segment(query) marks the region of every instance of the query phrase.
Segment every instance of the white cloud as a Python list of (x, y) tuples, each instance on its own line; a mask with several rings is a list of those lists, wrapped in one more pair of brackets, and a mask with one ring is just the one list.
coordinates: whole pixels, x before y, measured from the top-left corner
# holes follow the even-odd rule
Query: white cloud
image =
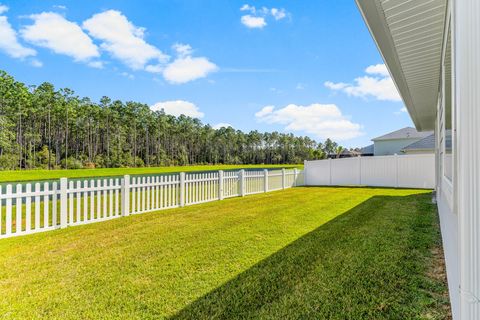
[(408, 113), (408, 111), (406, 107), (402, 107), (401, 109), (393, 113), (396, 115), (401, 115), (403, 113)]
[(94, 15), (89, 19), (83, 22), (82, 27), (86, 29), (91, 36), (102, 41), (101, 48), (109, 52), (112, 56), (121, 61), (133, 70), (139, 70), (144, 69), (147, 64), (152, 61), (156, 63), (165, 63), (169, 57), (152, 45), (148, 44), (144, 39), (145, 35), (145, 29), (134, 25), (121, 12), (114, 10), (109, 10)]
[(39, 14), (35, 14), (28, 16), (35, 22), (32, 24), (23, 28), (20, 32), (23, 39), (35, 45), (50, 49), (56, 53), (66, 55), (72, 57), (76, 61), (87, 61), (100, 56), (97, 46), (92, 41), (82, 30), (76, 23), (67, 20), (59, 14), (51, 12), (44, 12)]
[(134, 80), (135, 78), (135, 76), (134, 75), (127, 72), (121, 72), (120, 75), (125, 77), (131, 80)]
[(323, 84), (328, 88), (334, 90), (339, 90), (343, 89), (348, 86), (348, 84), (340, 82), (338, 83), (334, 83), (330, 81), (327, 81)]
[(286, 17), (287, 15), (286, 10), (282, 8), (281, 9), (275, 8), (271, 8), (270, 10), (271, 14), (275, 19), (276, 20), (280, 20)]
[(389, 73), (387, 68), (385, 64), (375, 64), (377, 65), (372, 65), (367, 67), (365, 70), (366, 73), (371, 74), (377, 74), (385, 77), (389, 77)]
[(180, 57), (176, 59), (171, 63), (167, 65), (163, 71), (163, 75), (166, 80), (171, 83), (176, 84), (180, 84), (184, 83), (201, 78), (206, 77), (209, 73), (217, 71), (218, 67), (214, 63), (210, 62), (207, 58), (203, 57), (192, 57), (189, 56), (185, 57)]
[(209, 74), (219, 70), (218, 66), (205, 57), (192, 57), (193, 50), (191, 46), (187, 44), (176, 43), (172, 47), (177, 56), (174, 61), (166, 64), (164, 63), (152, 64), (145, 66), (145, 71), (153, 73), (161, 73), (166, 81), (172, 84), (181, 84), (205, 77)]
[(10, 9), (5, 5), (0, 4), (0, 14), (2, 14), (8, 11)]
[(102, 61), (91, 61), (87, 63), (87, 65), (93, 68), (102, 69), (103, 69), (104, 65)]
[(298, 90), (303, 90), (305, 89), (305, 85), (301, 83), (297, 83), (296, 87), (294, 87)]
[(199, 108), (194, 104), (190, 102), (182, 100), (174, 100), (176, 101), (171, 101), (159, 102), (151, 106), (151, 110), (155, 111), (159, 111), (163, 109), (166, 114), (169, 114), (177, 117), (183, 114), (183, 115), (188, 116), (194, 118), (202, 118), (204, 115), (204, 113), (200, 112)]
[(145, 71), (153, 73), (161, 73), (164, 69), (164, 65), (162, 64), (156, 64), (154, 65), (148, 65), (145, 67)]
[(31, 59), (30, 64), (31, 62), (31, 65), (38, 68), (43, 66), (43, 63), (37, 59)]
[(266, 106), (254, 115), (258, 121), (273, 124), (285, 125), (285, 131), (302, 131), (321, 139), (331, 138), (338, 141), (351, 139), (363, 135), (361, 124), (354, 123), (344, 116), (339, 108), (333, 104), (319, 104), (317, 103), (306, 106), (291, 104), (283, 108), (276, 110), (274, 106)]
[(230, 127), (234, 128), (233, 127), (231, 124), (227, 123), (219, 123), (215, 125), (211, 128), (215, 129), (226, 128)]
[(251, 6), (247, 4), (244, 4), (240, 9), (240, 11), (248, 11), (254, 13), (255, 13), (256, 10), (254, 6)]
[(240, 9), (240, 11), (245, 12), (249, 12), (249, 14), (243, 15), (240, 20), (242, 24), (249, 28), (256, 28), (261, 29), (267, 25), (266, 19), (269, 17), (273, 17), (273, 19), (277, 21), (285, 18), (290, 14), (283, 8), (271, 8), (263, 7), (258, 10), (255, 6), (251, 6), (245, 3)]
[[(10, 56), (14, 58), (18, 58), (22, 59), (27, 57), (36, 55), (36, 51), (30, 48), (24, 47), (18, 40), (16, 31), (12, 27), (8, 21), (8, 18), (5, 16), (0, 16), (0, 49), (6, 53)], [(0, 15), (8, 10), (8, 6), (0, 5)]]
[(191, 46), (187, 44), (176, 43), (171, 47), (178, 53), (176, 54), (180, 57), (191, 56), (191, 55), (193, 52), (193, 50)]
[(257, 119), (262, 119), (268, 115), (272, 113), (275, 107), (273, 106), (266, 106), (261, 109), (261, 110), (254, 114)]
[(63, 10), (67, 10), (67, 7), (64, 5), (53, 5), (53, 8)]
[(256, 17), (249, 15), (245, 15), (241, 17), (241, 23), (245, 25), (246, 27), (251, 28), (262, 28), (266, 26), (267, 24), (264, 17)]
[(372, 97), (378, 100), (387, 101), (401, 101), (401, 98), (397, 90), (393, 81), (389, 75), (385, 65), (381, 64), (373, 65), (366, 68), (365, 72), (370, 75), (362, 76), (354, 79), (354, 84), (342, 83), (344, 82), (335, 83), (328, 81), (323, 84), (331, 90), (339, 90), (344, 92), (351, 96), (368, 98), (366, 97)]

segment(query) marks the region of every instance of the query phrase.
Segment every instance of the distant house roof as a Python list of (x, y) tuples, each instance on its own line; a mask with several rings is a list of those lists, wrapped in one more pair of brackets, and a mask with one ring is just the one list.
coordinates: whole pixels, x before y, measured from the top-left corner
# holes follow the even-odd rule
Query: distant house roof
[(415, 128), (411, 127), (406, 127), (401, 129), (400, 129), (373, 139), (371, 140), (374, 141), (390, 140), (403, 139), (408, 139), (415, 138), (422, 139), (428, 136), (433, 133), (431, 131), (427, 132), (418, 132)]
[(409, 145), (402, 149), (403, 151), (414, 150), (433, 150), (435, 147), (435, 134), (431, 134), (426, 137)]
[(374, 154), (374, 144), (371, 144), (371, 145), (364, 147), (360, 149), (360, 154), (364, 155), (365, 154)]

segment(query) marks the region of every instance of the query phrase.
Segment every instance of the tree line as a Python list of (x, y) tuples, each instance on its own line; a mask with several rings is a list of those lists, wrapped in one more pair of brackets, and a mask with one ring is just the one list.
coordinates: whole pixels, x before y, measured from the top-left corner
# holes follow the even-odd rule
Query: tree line
[(322, 143), (318, 143), (309, 137), (275, 132), (262, 133), (255, 130), (245, 133), (230, 127), (215, 129), (199, 120), (181, 115), (177, 117), (166, 114), (162, 111), (153, 111), (145, 104), (131, 101), (125, 102), (104, 97), (97, 103), (86, 97), (77, 97), (72, 89), (65, 88), (56, 90), (52, 84), (46, 82), (36, 86), (29, 86), (17, 81), (6, 72), (0, 70), (0, 169), (5, 170), (45, 168), (50, 169), (64, 168), (129, 167), (206, 164), (277, 164), (300, 163), (305, 159), (323, 159), (328, 154), (341, 152), (341, 146), (329, 139)]

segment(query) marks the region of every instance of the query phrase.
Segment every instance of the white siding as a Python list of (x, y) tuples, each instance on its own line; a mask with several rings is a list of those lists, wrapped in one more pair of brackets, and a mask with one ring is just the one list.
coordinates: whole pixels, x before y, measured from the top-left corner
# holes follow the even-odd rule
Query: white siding
[(480, 93), (480, 0), (456, 0), (454, 4), (454, 41), (454, 63), (455, 85), (454, 91), (455, 105), (457, 109), (456, 128), (457, 137), (456, 156), (458, 160), (456, 164), (458, 200), (459, 226), (460, 269), (460, 278), (461, 300), (460, 313), (461, 319), (480, 319), (480, 180), (480, 172), (479, 168), (480, 160)]
[(378, 141), (374, 141), (374, 155), (376, 156), (389, 155), (400, 154), (402, 149), (407, 146), (415, 142), (420, 140), (419, 138), (416, 138), (412, 139), (400, 139), (390, 140)]

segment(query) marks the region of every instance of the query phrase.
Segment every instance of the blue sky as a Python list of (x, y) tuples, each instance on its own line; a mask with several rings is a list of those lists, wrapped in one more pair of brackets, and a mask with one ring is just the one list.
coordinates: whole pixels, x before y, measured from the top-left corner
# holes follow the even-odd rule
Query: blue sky
[(371, 138), (411, 124), (381, 58), (353, 0), (269, 1), (168, 0), (130, 1), (0, 1), (0, 67), (28, 85), (49, 81), (57, 87), (69, 87), (81, 96), (88, 96), (98, 101), (103, 94), (115, 99), (140, 101), (173, 114), (184, 113), (197, 117), (213, 126), (224, 123), (245, 131), (250, 130), (292, 132), (297, 135), (307, 135), (320, 141), (330, 136), (346, 147), (369, 145)]

